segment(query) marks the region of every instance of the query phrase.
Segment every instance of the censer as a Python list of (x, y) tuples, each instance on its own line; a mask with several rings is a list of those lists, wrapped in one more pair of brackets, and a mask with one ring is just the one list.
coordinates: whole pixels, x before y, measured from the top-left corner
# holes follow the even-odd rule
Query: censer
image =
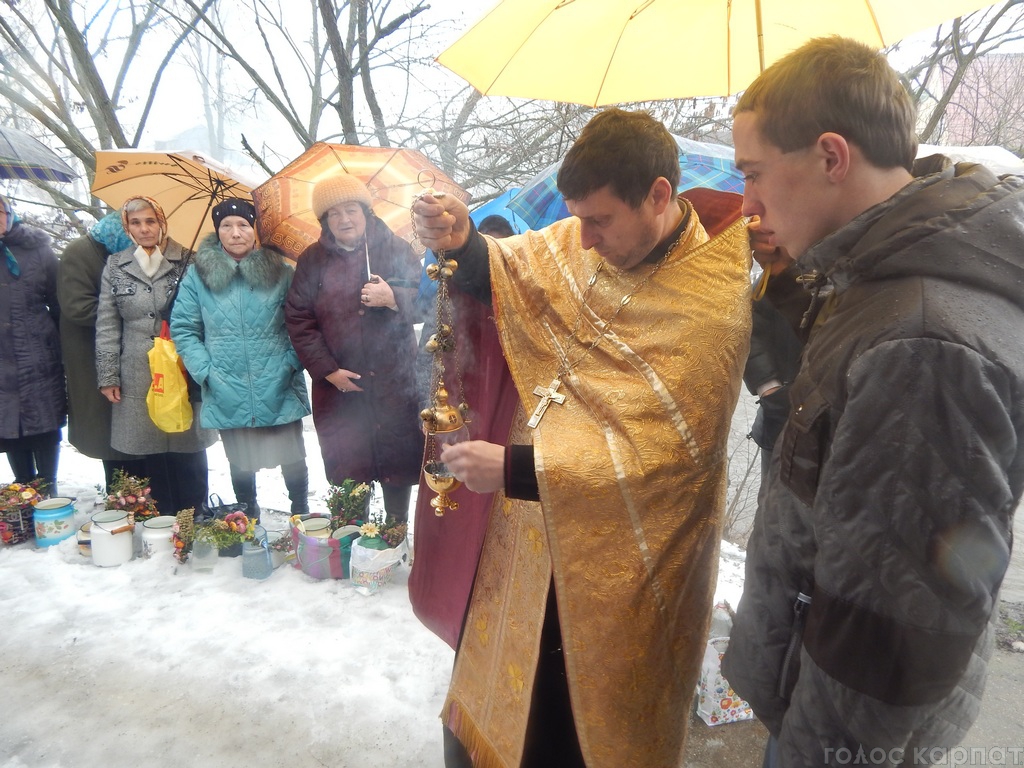
[[(430, 381), (430, 406), (419, 413), (426, 431), (425, 460), (423, 470), (426, 483), (437, 495), (430, 503), (437, 516), (443, 516), (446, 510), (457, 510), (459, 504), (448, 495), (462, 485), (439, 457), (442, 446), (468, 440), (467, 418), (468, 406), (465, 400), (459, 364), (451, 301), (448, 289), (449, 281), (458, 267), (456, 260), (445, 258), (444, 251), (436, 251), (438, 263), (429, 265), (425, 271), (430, 279), (438, 282), (436, 301), (436, 331), (425, 344), (425, 350), (433, 356)], [(457, 408), (449, 403), (449, 393), (444, 381), (446, 355), (452, 362), (454, 380), (457, 387), (459, 402)], [(433, 193), (439, 198), (441, 193)]]

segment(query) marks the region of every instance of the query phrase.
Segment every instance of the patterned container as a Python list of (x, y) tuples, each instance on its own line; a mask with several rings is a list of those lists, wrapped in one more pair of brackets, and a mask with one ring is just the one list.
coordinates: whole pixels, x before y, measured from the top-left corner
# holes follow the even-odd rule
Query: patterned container
[(164, 515), (150, 518), (141, 524), (141, 533), (144, 554), (149, 557), (161, 552), (175, 552), (174, 545), (172, 541), (172, 529), (176, 521), (176, 517)]
[(35, 538), (38, 546), (45, 547), (53, 545), (76, 534), (76, 528), (74, 522), (75, 507), (73, 503), (73, 499), (60, 497), (41, 500), (35, 504), (34, 523)]

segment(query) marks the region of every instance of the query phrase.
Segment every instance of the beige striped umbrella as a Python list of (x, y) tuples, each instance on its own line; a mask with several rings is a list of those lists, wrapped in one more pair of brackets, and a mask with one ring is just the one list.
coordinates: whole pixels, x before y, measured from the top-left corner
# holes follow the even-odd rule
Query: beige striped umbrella
[(91, 190), (94, 196), (116, 209), (131, 197), (142, 195), (152, 198), (160, 204), (167, 218), (170, 237), (192, 251), (202, 235), (212, 233), (214, 229), (210, 214), (212, 207), (226, 198), (250, 198), (252, 181), (238, 181), (240, 174), (194, 151), (160, 152), (130, 149), (96, 151), (96, 173)]

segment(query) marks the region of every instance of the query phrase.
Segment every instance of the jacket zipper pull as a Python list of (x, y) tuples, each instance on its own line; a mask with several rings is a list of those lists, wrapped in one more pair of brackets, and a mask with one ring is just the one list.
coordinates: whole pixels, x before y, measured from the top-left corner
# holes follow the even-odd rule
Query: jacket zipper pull
[(798, 592), (793, 608), (796, 621), (802, 627), (804, 619), (804, 615), (809, 608), (812, 602), (812, 597), (802, 592)]
[[(807, 614), (812, 601), (811, 596), (799, 591), (793, 605), (794, 616), (791, 635), (783, 660), (777, 692), (779, 697), (787, 701), (796, 681), (797, 666), (795, 661), (802, 643), (802, 636)], [(789, 681), (792, 675), (793, 680)]]

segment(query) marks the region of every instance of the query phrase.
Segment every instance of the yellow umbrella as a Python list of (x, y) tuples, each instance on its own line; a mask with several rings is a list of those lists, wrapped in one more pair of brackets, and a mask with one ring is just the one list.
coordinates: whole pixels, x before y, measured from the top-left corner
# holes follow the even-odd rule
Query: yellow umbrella
[(436, 59), (485, 94), (562, 101), (593, 106), (696, 96), (723, 96), (743, 90), (768, 65), (813, 37), (840, 34), (882, 48), (912, 33), (993, 4), (991, 0), (651, 0), (503, 0)]
[(261, 242), (275, 246), (293, 258), (319, 239), (322, 229), (312, 210), (312, 190), (318, 181), (340, 173), (349, 173), (366, 184), (373, 202), (373, 211), (397, 235), (411, 242), (420, 254), (426, 249), (413, 240), (410, 210), (414, 196), (430, 188), (455, 195), (465, 203), (470, 196), (422, 153), (410, 149), (369, 147), (318, 142), (253, 191), (258, 216), (257, 227)]
[(155, 199), (162, 207), (167, 218), (170, 237), (192, 251), (200, 236), (214, 232), (209, 210), (220, 201), (231, 197), (250, 198), (253, 181), (238, 181), (240, 174), (194, 151), (158, 152), (130, 149), (96, 151), (96, 173), (91, 190), (92, 195), (116, 209), (132, 196), (143, 195)]

